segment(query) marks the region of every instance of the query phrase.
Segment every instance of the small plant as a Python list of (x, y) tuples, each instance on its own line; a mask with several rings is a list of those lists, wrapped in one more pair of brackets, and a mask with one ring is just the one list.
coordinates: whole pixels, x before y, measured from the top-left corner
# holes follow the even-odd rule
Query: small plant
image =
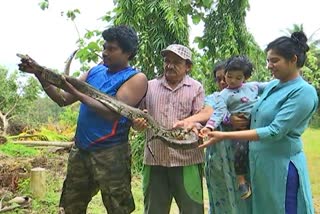
[(40, 134), (45, 136), (47, 137), (49, 141), (70, 141), (70, 137), (64, 136), (66, 135), (61, 134), (55, 130), (50, 130), (49, 127), (47, 128), (42, 127), (40, 131)]
[(131, 130), (130, 135), (131, 152), (132, 158), (132, 167), (131, 165), (132, 172), (134, 175), (141, 174), (141, 173), (143, 166), (144, 147), (145, 141), (145, 134), (143, 133), (137, 132), (133, 130)]

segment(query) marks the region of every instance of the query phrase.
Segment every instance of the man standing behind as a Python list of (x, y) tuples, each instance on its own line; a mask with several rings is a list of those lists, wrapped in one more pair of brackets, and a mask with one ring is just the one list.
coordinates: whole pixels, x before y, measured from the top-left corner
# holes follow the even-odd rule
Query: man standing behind
[[(202, 175), (203, 151), (198, 149), (186, 150), (173, 149), (158, 139), (154, 139), (149, 142), (150, 150), (145, 147), (144, 158), (143, 183), (144, 199), (144, 210), (146, 214), (169, 214), (172, 200), (174, 198), (179, 208), (181, 214), (200, 214), (204, 212), (203, 204)], [(204, 103), (204, 91), (202, 85), (197, 81), (188, 76), (188, 73), (192, 68), (191, 52), (187, 47), (177, 44), (172, 44), (162, 51), (161, 54), (164, 58), (164, 74), (160, 77), (149, 81), (148, 86), (148, 91), (145, 98), (140, 105), (141, 109), (146, 109), (150, 115), (163, 126), (170, 129), (176, 121), (186, 118), (200, 111)], [(139, 118), (134, 121), (134, 127), (138, 130), (142, 130), (146, 127), (145, 120)], [(148, 128), (146, 136), (147, 140), (151, 139), (153, 133)]]
[[(64, 182), (60, 203), (66, 214), (85, 214), (88, 204), (93, 196), (100, 190), (102, 195), (103, 202), (109, 214), (130, 214), (135, 208), (134, 202), (131, 191), (130, 148), (128, 142), (128, 134), (131, 123), (125, 118), (107, 108), (99, 102), (88, 96), (78, 91), (67, 82), (65, 82), (67, 92), (58, 92), (56, 87), (48, 83), (45, 79), (41, 77), (41, 72), (36, 70), (26, 62), (19, 65), (19, 69), (26, 72), (34, 73), (39, 80), (43, 88), (50, 98), (61, 106), (69, 105), (79, 100), (81, 103), (75, 138), (75, 144), (70, 153), (68, 161), (68, 168), (66, 178)], [(79, 79), (84, 81), (106, 94), (113, 96), (131, 106), (137, 106), (147, 91), (147, 79), (145, 75), (130, 66), (129, 62), (136, 54), (138, 42), (137, 34), (132, 28), (125, 26), (117, 26), (105, 30), (102, 34), (105, 41), (102, 54), (104, 63), (96, 66), (82, 75)]]

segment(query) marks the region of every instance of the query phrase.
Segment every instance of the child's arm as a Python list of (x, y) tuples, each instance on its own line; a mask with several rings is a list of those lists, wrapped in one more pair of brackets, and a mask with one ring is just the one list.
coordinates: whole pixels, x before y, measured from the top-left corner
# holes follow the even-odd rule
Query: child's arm
[(222, 122), (226, 114), (227, 116), (228, 112), (228, 111), (226, 103), (226, 97), (224, 93), (221, 93), (217, 96), (216, 96), (214, 108), (214, 111), (210, 118), (207, 122), (205, 127), (206, 127), (212, 130), (216, 129)]
[(264, 93), (263, 92), (266, 87), (270, 82), (251, 82), (248, 84), (252, 84), (256, 85), (257, 88), (258, 86), (258, 94)]

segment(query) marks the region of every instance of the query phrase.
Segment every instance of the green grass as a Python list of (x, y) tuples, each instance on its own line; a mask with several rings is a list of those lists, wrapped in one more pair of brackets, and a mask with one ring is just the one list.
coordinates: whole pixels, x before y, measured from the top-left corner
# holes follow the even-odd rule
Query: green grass
[[(134, 176), (132, 180), (132, 191), (134, 196), (135, 204), (136, 208), (133, 214), (139, 214), (143, 213), (143, 200), (142, 185), (142, 181), (140, 176)], [(99, 193), (94, 197), (88, 207), (88, 214), (98, 214), (105, 213), (105, 209), (101, 199), (101, 194)]]
[(316, 209), (316, 211), (320, 211), (320, 179), (319, 175), (320, 169), (320, 145), (319, 147), (320, 139), (320, 129), (311, 129), (311, 128), (307, 130), (306, 131), (302, 136), (304, 144), (304, 149), (307, 159), (309, 174), (311, 181), (312, 190), (314, 202)]
[[(136, 208), (133, 214), (142, 214), (144, 209), (143, 204), (142, 182), (142, 180), (140, 176), (135, 176), (132, 180), (132, 191), (134, 196), (135, 204)], [(102, 202), (100, 193), (94, 197), (89, 205), (88, 209), (88, 213), (91, 214), (100, 214), (105, 212), (105, 210)], [(208, 207), (208, 197), (206, 193), (207, 189), (205, 183), (204, 184), (204, 191), (205, 213), (207, 213)], [(179, 212), (178, 208), (174, 200), (173, 201), (170, 214), (178, 214)]]
[(7, 143), (0, 145), (0, 151), (7, 155), (11, 156), (20, 157), (28, 157), (37, 155), (39, 152), (38, 150), (28, 147), (27, 147), (23, 145), (16, 144), (8, 142)]
[[(13, 211), (8, 213), (22, 214), (29, 213), (37, 213), (54, 214), (58, 213), (58, 207), (60, 195), (60, 188), (62, 185), (62, 179), (58, 180), (55, 177), (47, 176), (47, 182), (48, 186), (47, 191), (45, 197), (41, 199), (33, 198), (32, 199), (32, 207), (28, 208), (28, 210), (26, 209), (17, 209)], [(26, 195), (30, 196), (31, 195), (30, 188), (30, 179), (24, 179), (26, 180), (20, 182), (19, 185), (19, 191), (20, 192), (15, 195), (23, 196), (21, 195)], [(50, 172), (47, 174), (50, 175)]]

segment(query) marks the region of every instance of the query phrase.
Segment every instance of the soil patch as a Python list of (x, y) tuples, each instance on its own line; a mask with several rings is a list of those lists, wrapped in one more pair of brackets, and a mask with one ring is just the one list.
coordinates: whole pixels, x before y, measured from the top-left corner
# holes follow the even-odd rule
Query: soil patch
[(25, 179), (30, 177), (30, 171), (32, 168), (39, 167), (45, 168), (53, 174), (57, 175), (61, 175), (65, 173), (65, 167), (67, 163), (67, 153), (57, 155), (53, 157), (49, 157), (48, 154), (43, 154), (38, 156), (32, 157), (11, 157), (4, 154), (0, 153), (0, 190), (3, 191), (16, 192), (17, 190), (20, 179)]

